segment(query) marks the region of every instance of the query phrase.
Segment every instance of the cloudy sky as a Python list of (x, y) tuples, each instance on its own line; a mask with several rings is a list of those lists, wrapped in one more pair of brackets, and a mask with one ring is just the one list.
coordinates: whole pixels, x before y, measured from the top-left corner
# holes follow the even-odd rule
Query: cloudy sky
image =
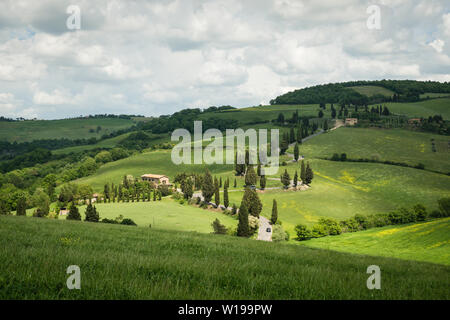
[[(317, 84), (354, 80), (383, 79), (408, 79), (450, 81), (450, 1), (381, 0), (377, 1), (339, 0), (295, 0), (197, 1), (193, 0), (125, 1), (1, 0), (0, 5), (0, 116), (52, 119), (73, 116), (103, 113), (156, 115), (167, 114), (183, 108), (228, 105), (239, 107), (263, 104), (280, 94), (294, 89)], [(80, 29), (70, 30), (67, 26), (69, 4), (80, 8)], [(367, 22), (373, 12), (366, 12), (370, 4), (380, 7), (380, 29), (368, 29)]]

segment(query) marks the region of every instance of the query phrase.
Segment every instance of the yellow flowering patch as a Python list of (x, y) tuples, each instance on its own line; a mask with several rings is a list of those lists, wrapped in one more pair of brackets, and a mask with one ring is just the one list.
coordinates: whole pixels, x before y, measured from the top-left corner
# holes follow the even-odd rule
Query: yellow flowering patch
[(342, 173), (342, 175), (340, 179), (351, 184), (353, 184), (355, 180), (355, 177), (351, 175), (345, 170), (343, 170)]
[(63, 237), (61, 239), (60, 237), (60, 242), (64, 245), (73, 245), (79, 242), (80, 242), (80, 238)]
[(438, 242), (426, 248), (426, 249), (430, 249), (442, 246), (443, 245), (450, 243), (450, 240), (446, 240), (448, 241), (444, 241)]
[(400, 228), (391, 228), (393, 229), (384, 230), (377, 233), (374, 235), (381, 237), (388, 235), (391, 235), (397, 232), (403, 230)]

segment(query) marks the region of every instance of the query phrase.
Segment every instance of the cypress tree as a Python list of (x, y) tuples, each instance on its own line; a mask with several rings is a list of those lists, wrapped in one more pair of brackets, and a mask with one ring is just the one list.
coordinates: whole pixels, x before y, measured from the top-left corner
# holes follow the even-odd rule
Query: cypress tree
[(289, 143), (293, 143), (295, 140), (296, 139), (294, 129), (293, 127), (290, 128), (289, 139)]
[(273, 199), (273, 203), (271, 219), (271, 223), (274, 224), (276, 223), (278, 217), (277, 204), (277, 203), (275, 199)]
[(290, 183), (290, 176), (287, 171), (287, 169), (285, 169), (285, 172), (281, 175), (280, 179), (282, 183), (283, 184), (285, 189), (287, 189), (289, 187)]
[(307, 164), (305, 178), (307, 186), (308, 185), (310, 185), (313, 179), (313, 172), (311, 168), (310, 169), (309, 161)]
[(258, 163), (257, 168), (257, 176), (261, 176), (261, 163)]
[(219, 184), (216, 178), (215, 180), (215, 184), (214, 188), (215, 186), (214, 199), (214, 203), (217, 205), (215, 206), (219, 206), (220, 202), (220, 191)]
[(294, 150), (294, 160), (297, 161), (298, 161), (299, 157), (299, 148), (298, 143), (295, 143)]
[(300, 178), (302, 182), (302, 184), (305, 184), (306, 178), (306, 172), (305, 168), (304, 161), (301, 162), (301, 167)]
[(239, 211), (239, 221), (237, 229), (237, 235), (241, 237), (248, 237), (249, 235), (249, 228), (248, 213), (247, 208), (245, 203), (242, 203), (240, 208)]
[(247, 187), (245, 189), (244, 195), (242, 199), (242, 203), (245, 204), (249, 214), (250, 214), (258, 218), (259, 218), (260, 213), (262, 210), (262, 203), (257, 194), (255, 190)]
[(207, 168), (203, 179), (202, 188), (202, 194), (204, 198), (204, 201), (208, 203), (210, 202), (215, 191), (215, 190), (212, 177), (208, 169)]
[(162, 199), (162, 195), (161, 191), (158, 190), (158, 201), (161, 201)]
[(16, 214), (18, 216), (25, 216), (26, 214), (26, 200), (24, 196), (22, 196), (18, 199), (17, 203)]
[(86, 208), (85, 215), (85, 221), (94, 222), (98, 222), (99, 220), (99, 215), (95, 207), (94, 207), (90, 202)]
[(77, 220), (81, 221), (81, 216), (77, 207), (73, 201), (70, 207), (69, 212), (69, 213), (67, 217), (67, 220)]
[(228, 191), (228, 187), (229, 186), (225, 185), (224, 190), (224, 205), (226, 209), (227, 209), (229, 205)]
[(297, 135), (296, 139), (297, 143), (301, 144), (302, 142), (302, 128), (299, 126), (297, 129)]
[(237, 186), (237, 182), (235, 177), (234, 181), (234, 185), (233, 185), (235, 189)]
[(295, 187), (297, 187), (298, 181), (298, 174), (296, 169), (294, 176), (293, 181), (294, 188)]
[(257, 177), (252, 165), (249, 165), (247, 169), (247, 171), (245, 177), (245, 182), (246, 186), (255, 186), (257, 181)]
[(323, 126), (324, 131), (328, 131), (328, 122), (329, 121), (325, 120)]
[(153, 192), (153, 201), (156, 201), (156, 188)]
[(266, 185), (266, 178), (265, 176), (261, 176), (260, 181), (260, 189), (263, 190), (265, 189)]
[(232, 209), (232, 215), (235, 215), (237, 212), (237, 208), (236, 204), (233, 204)]

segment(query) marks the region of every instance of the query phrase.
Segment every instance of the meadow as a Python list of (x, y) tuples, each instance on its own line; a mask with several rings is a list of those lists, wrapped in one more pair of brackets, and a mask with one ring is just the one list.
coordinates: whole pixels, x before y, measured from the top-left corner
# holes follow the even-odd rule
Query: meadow
[[(12, 216), (0, 216), (0, 242), (9, 244), (0, 248), (0, 299), (372, 299), (449, 299), (450, 271), (448, 266), (380, 257), (365, 256), (286, 244), (264, 242), (227, 236), (208, 235), (190, 232), (165, 231), (148, 228)], [(382, 272), (382, 290), (368, 290), (366, 286), (368, 265), (380, 265)], [(78, 265), (81, 271), (81, 290), (67, 290), (66, 285), (67, 275), (66, 270), (69, 265)]]
[(446, 120), (450, 120), (450, 98), (436, 98), (438, 99), (433, 99), (410, 103), (406, 103), (400, 102), (396, 103), (390, 102), (381, 104), (387, 106), (391, 112), (398, 114), (405, 115), (411, 117), (419, 117), (428, 118), (429, 116), (440, 115)]
[(360, 86), (348, 87), (351, 89), (363, 95), (369, 96), (369, 97), (377, 94), (389, 97), (393, 97), (394, 92), (386, 88), (378, 86), (374, 86), (369, 85), (365, 86)]
[(402, 259), (422, 261), (450, 265), (450, 218), (445, 218), (426, 222), (413, 224), (370, 229), (369, 230), (352, 233), (347, 233), (336, 236), (332, 236), (309, 240), (297, 243), (310, 247), (353, 253), (400, 258)]
[[(22, 142), (40, 139), (58, 139), (62, 138), (75, 139), (79, 139), (99, 138), (105, 134), (109, 134), (120, 129), (124, 129), (132, 126), (138, 120), (115, 118), (79, 118), (75, 119), (49, 120), (37, 120), (6, 122), (1, 122), (0, 131), (0, 140), (12, 142)], [(98, 126), (102, 128), (97, 132)]]
[[(157, 229), (187, 231), (193, 231), (205, 233), (210, 233), (214, 230), (211, 225), (216, 218), (228, 228), (236, 228), (237, 224), (236, 218), (223, 214), (224, 213), (202, 209), (186, 204), (180, 204), (174, 200), (167, 197), (159, 201), (142, 202), (108, 203), (99, 203), (95, 204), (101, 220), (102, 218), (114, 219), (120, 215), (126, 218), (132, 219), (138, 226), (147, 227), (151, 226), (152, 229)], [(80, 206), (79, 209), (83, 220), (86, 206)], [(63, 215), (60, 219), (66, 219)]]
[[(420, 132), (398, 129), (354, 128), (346, 128), (344, 127), (318, 136), (304, 143), (300, 147), (300, 154), (309, 159), (314, 158), (329, 158), (335, 153), (346, 153), (348, 158), (354, 159), (365, 158), (383, 161), (387, 160), (406, 163), (413, 166), (419, 163), (424, 163), (426, 169), (434, 170), (446, 173), (450, 172), (450, 163), (448, 160), (450, 156), (450, 149), (448, 146), (449, 138), (446, 136)], [(436, 148), (436, 152), (432, 151), (431, 139), (435, 140)], [(291, 148), (288, 152), (293, 152)]]

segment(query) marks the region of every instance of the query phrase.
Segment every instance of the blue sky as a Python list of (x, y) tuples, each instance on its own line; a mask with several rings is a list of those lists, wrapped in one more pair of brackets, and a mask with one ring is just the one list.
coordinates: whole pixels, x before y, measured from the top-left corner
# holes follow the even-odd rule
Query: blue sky
[[(330, 1), (259, 0), (241, 1), (226, 0), (222, 1), (71, 1), (45, 0), (41, 1), (0, 1), (0, 116), (50, 119), (98, 113), (129, 113), (151, 116), (171, 113), (183, 108), (228, 105), (239, 107), (263, 104), (280, 94), (294, 89), (317, 84), (353, 80), (388, 79), (406, 79), (450, 81), (450, 17), (448, 1), (360, 1), (354, 0)], [(72, 4), (80, 7), (81, 29), (75, 31), (67, 29), (67, 7)], [(368, 29), (366, 23), (369, 16), (366, 11), (369, 4), (380, 7), (381, 29)]]

